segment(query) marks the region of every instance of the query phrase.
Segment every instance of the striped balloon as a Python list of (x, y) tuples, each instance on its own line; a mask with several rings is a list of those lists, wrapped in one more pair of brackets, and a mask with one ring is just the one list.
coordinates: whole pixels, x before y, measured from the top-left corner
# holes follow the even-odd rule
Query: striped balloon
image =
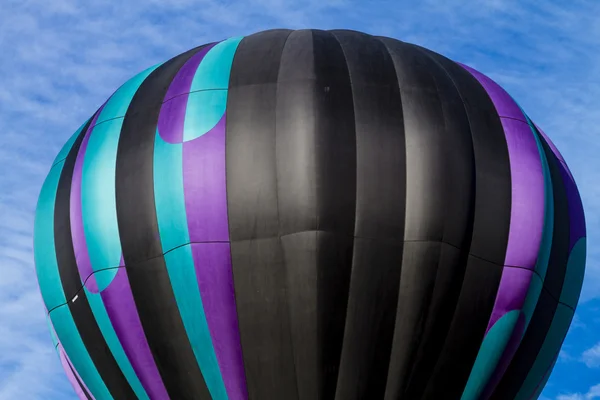
[(57, 156), (40, 193), (35, 224), (35, 257), (39, 282), (55, 344), (66, 373), (81, 399), (349, 400), (370, 399), (524, 400), (537, 398), (548, 379), (576, 308), (584, 274), (586, 237), (582, 205), (574, 179), (556, 147), (503, 89), (483, 74), (416, 45), (352, 31), (272, 30), (201, 46), (144, 71), (125, 83), (78, 129)]

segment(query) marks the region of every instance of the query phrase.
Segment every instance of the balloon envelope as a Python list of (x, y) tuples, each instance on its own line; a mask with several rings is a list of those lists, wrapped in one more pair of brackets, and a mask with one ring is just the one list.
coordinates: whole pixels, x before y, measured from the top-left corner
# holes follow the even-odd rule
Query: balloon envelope
[(35, 254), (38, 277), (56, 347), (67, 374), (81, 399), (408, 399), (528, 399), (538, 397), (552, 369), (578, 303), (585, 265), (585, 226), (581, 201), (571, 173), (555, 146), (504, 90), (483, 74), (416, 45), (352, 31), (272, 30), (201, 46), (138, 74), (119, 88), (67, 142), (53, 164), (40, 194), (35, 225)]

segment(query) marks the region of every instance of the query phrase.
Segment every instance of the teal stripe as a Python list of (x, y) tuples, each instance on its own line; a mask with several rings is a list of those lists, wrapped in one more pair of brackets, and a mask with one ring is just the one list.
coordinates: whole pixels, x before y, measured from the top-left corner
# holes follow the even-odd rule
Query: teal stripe
[[(144, 80), (158, 66), (153, 66), (128, 81), (117, 90), (102, 109), (96, 124), (90, 134), (83, 165), (81, 194), (82, 198), (82, 214), (85, 238), (92, 268), (100, 291), (104, 290), (113, 280), (119, 270), (115, 267), (120, 265), (121, 257), (121, 248), (116, 207), (116, 187), (115, 183), (117, 150), (124, 116), (134, 95)], [(90, 306), (103, 336), (118, 365), (138, 398), (145, 400), (149, 398), (134, 370), (117, 336), (100, 294), (94, 294), (85, 289)]]
[[(82, 175), (82, 216), (85, 236), (91, 264), (93, 271), (97, 271), (118, 266), (121, 258), (121, 246), (118, 226), (116, 206), (116, 162), (118, 146), (124, 116), (134, 95), (144, 80), (157, 66), (148, 69), (131, 79), (118, 89), (105, 105), (94, 128), (91, 132), (84, 159)], [(112, 281), (117, 273), (117, 269), (111, 269), (106, 273), (96, 275), (96, 281), (100, 291), (104, 290)]]
[(115, 92), (110, 98), (104, 107), (97, 120), (96, 125), (113, 118), (124, 117), (132, 99), (142, 83), (160, 64), (158, 64), (143, 71), (132, 78), (125, 83), (118, 89)]
[(50, 310), (67, 302), (62, 288), (62, 284), (59, 273), (55, 250), (54, 221), (55, 198), (61, 173), (64, 165), (64, 160), (52, 167), (42, 187), (38, 200), (34, 225), (34, 256), (38, 281), (43, 299), (47, 309)]
[(89, 118), (85, 123), (81, 125), (78, 129), (68, 140), (63, 146), (62, 148), (56, 157), (53, 163), (53, 165), (54, 165), (63, 160), (66, 159), (66, 158), (74, 143), (87, 123), (89, 122)]
[[(82, 211), (84, 231), (92, 269), (96, 272), (103, 269), (119, 266), (121, 255), (121, 248), (117, 217), (116, 202), (116, 187), (115, 183), (117, 150), (123, 119), (115, 119), (95, 126), (90, 135), (83, 165), (81, 193), (82, 199)], [(103, 274), (96, 274), (95, 278), (100, 291), (104, 290), (112, 281), (118, 270), (114, 268)]]
[(567, 266), (560, 299), (561, 302), (573, 308), (576, 308), (580, 295), (585, 272), (586, 254), (586, 238), (582, 237), (576, 242), (569, 255)]
[[(122, 346), (113, 327), (100, 294), (96, 294), (89, 292), (84, 286), (84, 289), (95, 319), (106, 342), (118, 365), (138, 398), (138, 399), (149, 400), (148, 396), (136, 374)], [(96, 273), (96, 278), (103, 274), (108, 272), (107, 270)]]
[(518, 310), (513, 310), (503, 315), (493, 326), (488, 332), (481, 346), (468, 381), (460, 400), (477, 400), (485, 388), (495, 370), (498, 363), (510, 339), (521, 312)]
[(574, 313), (572, 309), (564, 305), (559, 303), (554, 316), (550, 327), (539, 353), (522, 386), (514, 400), (529, 400), (536, 390), (547, 372), (560, 348), (568, 330)]
[(535, 274), (533, 274), (525, 301), (522, 310), (525, 316), (524, 334), (526, 332), (536, 307), (543, 287), (543, 283), (539, 276)]
[(214, 46), (205, 56), (202, 60), (196, 72), (189, 91), (193, 92), (201, 90), (228, 89), (230, 76), (231, 67), (236, 50), (243, 37), (234, 37), (221, 42)]
[(190, 244), (178, 248), (166, 254), (165, 259), (168, 272), (175, 297), (183, 322), (186, 331), (201, 371), (213, 400), (226, 400), (228, 397), (213, 346), (212, 339), (206, 319), (196, 275), (193, 257)]
[(175, 249), (165, 254), (165, 261), (177, 305), (188, 337), (196, 358), (213, 399), (219, 400), (228, 398), (214, 349), (204, 310), (196, 275), (189, 237), (185, 204), (183, 180), (183, 144), (166, 144), (157, 131), (156, 136), (154, 160), (154, 177), (156, 208), (160, 236), (163, 249)]
[(157, 130), (155, 139), (154, 160), (154, 178), (156, 211), (163, 252), (168, 251), (176, 247), (189, 243), (190, 239), (188, 230), (186, 209), (184, 196), (183, 169), (183, 144), (169, 144), (163, 140)]
[(59, 180), (64, 164), (64, 160), (52, 167), (43, 185), (38, 201), (35, 222), (34, 245), (34, 254), (38, 279), (44, 302), (48, 310), (51, 310), (49, 315), (56, 334), (56, 341), (60, 340), (73, 365), (96, 399), (112, 399), (111, 395), (99, 374), (81, 338), (69, 309), (66, 300), (61, 281), (55, 251), (54, 228), (54, 219), (55, 201)]
[(50, 316), (58, 337), (73, 366), (90, 391), (96, 399), (113, 399), (113, 398), (98, 372), (81, 338), (67, 304), (50, 311)]

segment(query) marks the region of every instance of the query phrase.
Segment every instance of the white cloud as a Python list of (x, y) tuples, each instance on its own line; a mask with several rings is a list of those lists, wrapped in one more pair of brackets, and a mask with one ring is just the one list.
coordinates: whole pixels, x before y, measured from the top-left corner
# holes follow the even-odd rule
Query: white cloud
[(595, 368), (600, 367), (600, 343), (597, 343), (596, 345), (586, 350), (582, 354), (581, 359), (587, 366), (591, 368)]
[(556, 400), (591, 400), (600, 399), (600, 383), (591, 387), (586, 394), (579, 393), (563, 394), (557, 396)]

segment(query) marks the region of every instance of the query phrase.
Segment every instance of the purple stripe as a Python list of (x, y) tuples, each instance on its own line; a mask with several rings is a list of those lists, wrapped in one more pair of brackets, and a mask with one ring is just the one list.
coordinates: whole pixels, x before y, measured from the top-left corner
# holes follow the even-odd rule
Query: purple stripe
[[(231, 400), (247, 399), (247, 392), (240, 341), (229, 247), (229, 243), (204, 243), (193, 245), (193, 253), (198, 281), (208, 325), (226, 389)], [(190, 239), (192, 243), (209, 242), (229, 242), (228, 226), (225, 160), (225, 114), (217, 125), (207, 133), (196, 139), (183, 144), (183, 167), (185, 202)]]
[(507, 313), (514, 310), (521, 310), (525, 301), (532, 278), (534, 274), (533, 270), (513, 267), (505, 266), (503, 271), (494, 306), (488, 327), (488, 331), (492, 327), (495, 322)]
[(519, 107), (505, 90), (483, 74), (468, 67), (464, 66), (480, 83), (488, 93), (501, 119), (506, 138), (510, 162), (512, 190), (511, 213), (510, 228), (505, 261), (505, 265), (534, 269), (541, 241), (544, 223), (544, 209), (545, 199), (543, 171), (537, 143), (532, 131)]
[(534, 136), (529, 125), (523, 122), (502, 118), (502, 122), (508, 145), (511, 172), (512, 192), (510, 229), (504, 265), (521, 267), (534, 270), (542, 238), (545, 213), (545, 197), (543, 168), (541, 162), (539, 150)]
[(95, 125), (104, 105), (102, 105), (91, 122), (80, 146), (77, 156), (72, 177), (70, 197), (70, 218), (72, 239), (77, 267), (82, 281), (87, 289), (92, 293), (98, 293), (99, 289), (93, 271), (88, 251), (84, 230), (82, 210), (82, 198), (81, 194), (82, 180), (82, 174), (85, 155), (89, 140)]
[(225, 386), (230, 400), (244, 400), (248, 398), (244, 370), (235, 299), (230, 250), (230, 243), (194, 243), (192, 247), (193, 258), (204, 309), (215, 351)]
[(474, 76), (485, 89), (487, 93), (492, 100), (499, 116), (519, 120), (527, 123), (522, 111), (518, 105), (504, 89), (490, 78), (476, 70), (464, 64), (458, 63), (460, 65)]
[[(59, 345), (58, 348), (59, 355), (62, 366), (66, 373), (67, 377), (74, 389), (79, 399), (84, 400), (88, 399), (84, 390), (88, 390), (82, 387), (83, 383), (81, 379), (78, 375), (76, 376), (77, 373), (68, 359), (66, 353), (62, 347), (62, 345)], [(91, 399), (94, 397), (90, 395)], [(82, 382), (81, 386), (79, 382)], [(88, 393), (89, 396), (89, 390)]]
[(487, 77), (467, 66), (462, 66), (477, 79), (487, 92), (501, 118), (508, 149), (511, 173), (511, 219), (504, 268), (494, 307), (487, 329), (486, 334), (500, 317), (509, 311), (521, 309), (525, 300), (532, 274), (518, 273), (506, 266), (515, 266), (534, 271), (541, 243), (544, 224), (545, 210), (544, 176), (538, 146), (532, 131), (519, 107), (504, 89)]
[(183, 144), (183, 172), (185, 201), (189, 233), (191, 242), (224, 241), (229, 241), (227, 209), (227, 201), (225, 163), (225, 128), (226, 114), (224, 114), (219, 122), (207, 133), (196, 139)]
[(125, 267), (120, 267), (114, 279), (108, 287), (101, 292), (103, 302), (116, 334), (137, 376), (151, 399), (169, 399), (168, 395), (157, 368), (152, 354), (147, 342), (136, 307)]
[(171, 144), (179, 143), (183, 143), (183, 135), (185, 115), (187, 106), (188, 96), (194, 76), (203, 58), (216, 43), (205, 47), (189, 59), (178, 72), (171, 83), (167, 92), (159, 115), (158, 124), (158, 130), (162, 139)]

